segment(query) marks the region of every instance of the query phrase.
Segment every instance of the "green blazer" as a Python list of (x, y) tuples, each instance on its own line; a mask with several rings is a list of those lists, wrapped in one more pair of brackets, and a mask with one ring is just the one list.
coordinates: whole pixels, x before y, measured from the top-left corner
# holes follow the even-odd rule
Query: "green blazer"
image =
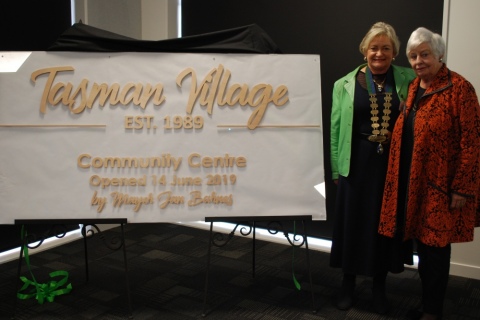
[[(353, 120), (354, 92), (357, 72), (367, 64), (363, 64), (335, 82), (333, 92), (331, 119), (330, 141), (331, 155), (332, 179), (338, 179), (339, 175), (345, 176), (349, 176), (350, 164)], [(408, 91), (408, 85), (416, 76), (413, 69), (392, 65), (397, 94), (401, 102), (405, 101)]]

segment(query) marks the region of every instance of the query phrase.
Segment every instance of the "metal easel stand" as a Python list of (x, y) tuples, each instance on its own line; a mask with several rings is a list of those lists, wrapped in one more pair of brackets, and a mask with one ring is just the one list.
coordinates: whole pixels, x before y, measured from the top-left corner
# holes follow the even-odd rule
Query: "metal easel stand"
[[(202, 317), (206, 317), (207, 313), (207, 301), (209, 278), (212, 245), (216, 247), (224, 247), (228, 244), (235, 234), (236, 230), (240, 226), (239, 232), (243, 236), (248, 236), (252, 233), (252, 277), (255, 278), (255, 266), (256, 262), (255, 258), (256, 240), (256, 223), (262, 221), (268, 221), (268, 227), (267, 229), (270, 234), (276, 234), (282, 230), (285, 237), (292, 248), (299, 248), (305, 245), (306, 253), (306, 259), (310, 285), (312, 302), (313, 314), (317, 312), (315, 305), (312, 277), (310, 267), (310, 258), (305, 221), (312, 221), (312, 216), (280, 216), (276, 217), (209, 217), (205, 218), (205, 222), (210, 222), (209, 242), (207, 255), (205, 284), (203, 310)], [(303, 235), (295, 234), (292, 239), (288, 232), (283, 227), (282, 221), (302, 221)], [(213, 232), (213, 222), (224, 222), (237, 223), (233, 229), (228, 235), (218, 232)]]
[[(22, 265), (23, 253), (23, 247), (25, 246), (30, 249), (35, 249), (41, 246), (46, 239), (51, 237), (62, 238), (67, 234), (66, 224), (75, 224), (82, 225), (81, 231), (84, 241), (85, 264), (86, 278), (87, 283), (89, 280), (88, 250), (87, 239), (93, 237), (96, 233), (106, 246), (113, 251), (123, 249), (126, 289), (129, 318), (133, 318), (131, 300), (126, 251), (124, 231), (124, 226), (127, 222), (127, 218), (117, 218), (115, 219), (44, 219), (22, 220), (15, 220), (15, 225), (21, 225), (26, 232), (26, 236), (22, 240), (19, 258), (17, 276), (17, 283), (13, 308), (13, 318), (15, 320), (17, 304), (17, 293), (19, 290), (19, 284), (18, 280), (20, 277)], [(121, 228), (121, 237), (116, 236), (107, 239), (96, 224), (119, 224)], [(28, 234), (28, 225), (43, 225), (41, 224), (54, 225), (43, 234), (39, 236), (35, 234)]]

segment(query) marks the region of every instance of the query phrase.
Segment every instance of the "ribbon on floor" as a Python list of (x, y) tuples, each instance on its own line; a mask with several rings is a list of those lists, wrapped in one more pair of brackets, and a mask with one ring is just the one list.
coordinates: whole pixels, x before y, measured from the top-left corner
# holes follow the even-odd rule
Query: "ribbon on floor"
[(32, 280), (22, 276), (19, 278), (24, 284), (17, 293), (17, 297), (20, 299), (29, 299), (34, 297), (41, 305), (46, 301), (53, 302), (56, 296), (57, 296), (69, 293), (72, 289), (71, 283), (67, 284), (69, 275), (67, 271), (54, 271), (49, 274), (50, 278), (59, 278), (56, 280), (52, 280), (44, 284), (38, 283), (35, 278), (31, 269), (31, 268), (28, 250), (28, 244), (25, 240), (26, 234), (22, 225), (21, 237), (23, 245), (21, 249), (24, 255), (28, 270), (32, 278)]

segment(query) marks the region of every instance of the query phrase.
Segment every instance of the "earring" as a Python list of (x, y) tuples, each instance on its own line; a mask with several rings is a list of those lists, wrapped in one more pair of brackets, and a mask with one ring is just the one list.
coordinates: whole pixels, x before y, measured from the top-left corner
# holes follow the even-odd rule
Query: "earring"
[(392, 61), (395, 61), (395, 58), (393, 58)]
[(441, 58), (440, 57), (439, 62), (443, 62), (443, 58)]
[(365, 55), (364, 60), (365, 61), (367, 61), (367, 57)]

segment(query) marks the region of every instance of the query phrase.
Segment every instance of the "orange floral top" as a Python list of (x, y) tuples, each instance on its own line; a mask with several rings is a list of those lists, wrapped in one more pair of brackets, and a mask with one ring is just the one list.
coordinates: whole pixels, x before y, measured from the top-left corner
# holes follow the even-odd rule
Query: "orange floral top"
[[(413, 148), (405, 209), (401, 214), (405, 216), (405, 239), (415, 238), (428, 245), (442, 247), (450, 243), (473, 241), (474, 228), (480, 221), (479, 201), (480, 193), (480, 107), (474, 88), (466, 79), (443, 65), (430, 86), (418, 102), (414, 121)], [(417, 77), (410, 86), (405, 109), (397, 120), (392, 136), (389, 159), (379, 227), (379, 233), (386, 236), (394, 237), (396, 230), (397, 206), (401, 140), (405, 120), (412, 110), (420, 81)], [(450, 209), (451, 196), (452, 192), (467, 197), (467, 204), (462, 209)]]

